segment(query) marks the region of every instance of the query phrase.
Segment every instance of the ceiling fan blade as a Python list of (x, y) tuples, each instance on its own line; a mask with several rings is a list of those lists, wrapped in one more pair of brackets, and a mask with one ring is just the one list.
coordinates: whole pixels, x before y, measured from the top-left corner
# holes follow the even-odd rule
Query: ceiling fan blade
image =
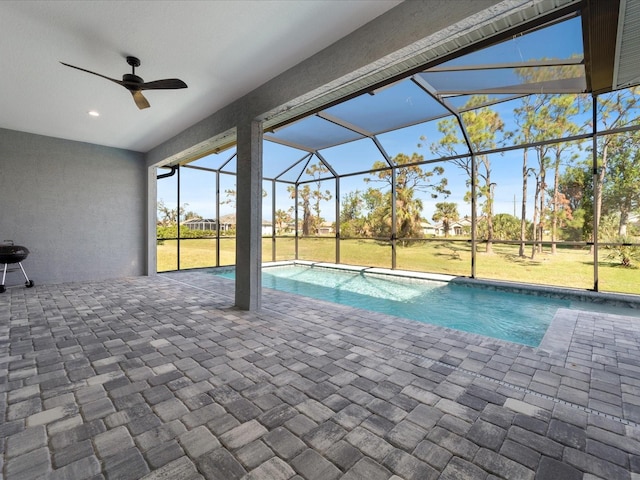
[(179, 79), (174, 78), (172, 79), (166, 79), (148, 82), (144, 83), (140, 85), (140, 89), (144, 90), (161, 89), (178, 89), (187, 88), (187, 84)]
[(136, 104), (139, 109), (145, 109), (150, 107), (149, 103), (142, 93), (142, 90), (179, 89), (187, 88), (186, 83), (181, 80), (176, 78), (159, 80), (145, 83), (141, 77), (135, 75), (135, 67), (140, 66), (140, 60), (134, 57), (128, 56), (126, 61), (132, 68), (132, 73), (128, 74), (124, 74), (122, 80), (119, 80), (79, 67), (62, 62), (60, 62), (62, 65), (82, 71), (93, 75), (98, 76), (124, 87), (130, 91)]
[(140, 90), (135, 90), (137, 91), (131, 91), (134, 100), (139, 109), (143, 109), (151, 107), (149, 103)]
[(108, 77), (104, 75), (94, 72), (75, 66), (62, 62), (60, 62), (61, 64), (66, 66), (72, 68), (91, 74), (98, 76), (118, 84), (124, 86), (124, 83), (122, 81)]

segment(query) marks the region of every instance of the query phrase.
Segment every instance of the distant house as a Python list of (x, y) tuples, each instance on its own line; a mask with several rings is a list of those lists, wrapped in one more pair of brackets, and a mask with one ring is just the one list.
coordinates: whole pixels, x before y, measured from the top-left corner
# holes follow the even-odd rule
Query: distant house
[(273, 233), (273, 226), (271, 222), (269, 221), (263, 220), (262, 223), (262, 236), (271, 236)]
[(456, 236), (461, 236), (466, 234), (470, 234), (471, 228), (471, 221), (467, 216), (461, 220), (454, 222), (450, 225), (450, 234)]
[(430, 222), (426, 221), (422, 221), (420, 224), (422, 231), (425, 236), (439, 236), (440, 234), (440, 230), (441, 226), (438, 224), (431, 224)]
[(233, 229), (235, 229), (236, 225), (236, 215), (234, 214), (228, 214), (221, 217), (220, 218), (220, 227), (221, 231), (227, 231)]
[[(180, 223), (182, 225), (192, 230), (205, 231), (210, 231), (215, 232), (217, 229), (217, 220), (215, 219), (192, 218)], [(220, 228), (221, 232), (227, 231), (234, 227), (235, 227), (235, 215), (228, 215), (221, 217)]]
[[(450, 223), (448, 235), (451, 236), (461, 236), (470, 234), (471, 224), (470, 218), (466, 217), (458, 221)], [(427, 221), (421, 222), (421, 227), (424, 234), (428, 236), (433, 236), (440, 237), (445, 235), (443, 224), (440, 222), (432, 224)]]
[(180, 223), (191, 230), (206, 231), (217, 231), (217, 221), (214, 219), (192, 218)]
[(318, 235), (329, 235), (335, 232), (333, 224), (330, 222), (323, 222), (318, 228)]
[(282, 235), (291, 234), (296, 231), (295, 230), (295, 221), (290, 221), (279, 227), (276, 227), (276, 232), (278, 235)]

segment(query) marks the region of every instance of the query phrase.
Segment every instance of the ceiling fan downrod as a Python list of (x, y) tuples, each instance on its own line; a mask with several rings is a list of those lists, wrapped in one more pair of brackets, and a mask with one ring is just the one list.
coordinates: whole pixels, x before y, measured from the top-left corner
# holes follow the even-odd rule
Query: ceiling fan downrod
[(135, 68), (140, 66), (141, 64), (140, 60), (136, 57), (131, 56), (127, 56), (126, 59), (127, 63), (132, 67), (132, 74), (123, 74), (123, 82), (130, 82), (134, 85), (124, 85), (128, 90), (133, 91), (139, 90), (138, 85), (144, 83), (143, 79), (135, 74)]

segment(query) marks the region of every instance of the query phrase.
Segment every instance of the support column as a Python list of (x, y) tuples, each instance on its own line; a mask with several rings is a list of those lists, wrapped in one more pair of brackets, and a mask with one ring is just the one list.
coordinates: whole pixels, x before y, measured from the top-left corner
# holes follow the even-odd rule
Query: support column
[(599, 224), (600, 210), (598, 207), (598, 200), (599, 192), (603, 185), (600, 185), (600, 170), (601, 166), (598, 165), (598, 113), (598, 98), (597, 94), (592, 94), (592, 123), (593, 127), (592, 148), (592, 163), (593, 185), (593, 242), (592, 246), (594, 267), (593, 272), (594, 277), (593, 290), (599, 292), (599, 273), (598, 269), (599, 253)]
[(157, 183), (157, 168), (155, 166), (147, 168), (147, 219), (146, 240), (147, 246), (146, 250), (147, 254), (145, 270), (147, 276), (155, 276), (157, 272)]
[(261, 279), (262, 245), (261, 229), (262, 213), (262, 123), (257, 121), (252, 121), (237, 126), (237, 145), (236, 246), (236, 274), (235, 305), (240, 309), (253, 311), (261, 309)]

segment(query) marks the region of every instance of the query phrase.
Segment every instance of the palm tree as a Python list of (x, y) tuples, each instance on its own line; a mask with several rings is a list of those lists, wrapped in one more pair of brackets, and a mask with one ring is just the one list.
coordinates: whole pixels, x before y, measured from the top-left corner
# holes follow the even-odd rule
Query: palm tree
[(279, 209), (275, 212), (276, 234), (279, 234), (286, 230), (287, 226), (292, 220), (290, 213), (281, 209)]
[(451, 224), (459, 220), (459, 215), (457, 207), (457, 203), (451, 202), (440, 202), (435, 205), (436, 210), (431, 219), (436, 222), (441, 222), (443, 227), (444, 232), (444, 236), (447, 237), (450, 229)]
[(417, 192), (425, 192), (430, 194), (432, 198), (436, 198), (440, 195), (448, 196), (450, 192), (447, 188), (447, 179), (442, 177), (444, 169), (441, 165), (428, 170), (423, 167), (424, 157), (415, 152), (410, 156), (400, 153), (394, 157), (392, 162), (395, 166), (395, 176), (386, 162), (377, 161), (372, 165), (373, 175), (365, 179), (366, 182), (380, 182), (386, 184), (389, 189), (384, 194), (382, 208), (390, 230), (393, 222), (391, 218), (392, 202), (391, 188), (395, 178), (396, 233), (398, 238), (411, 238), (422, 237), (422, 231), (420, 226), (423, 203), (421, 199), (416, 197)]

